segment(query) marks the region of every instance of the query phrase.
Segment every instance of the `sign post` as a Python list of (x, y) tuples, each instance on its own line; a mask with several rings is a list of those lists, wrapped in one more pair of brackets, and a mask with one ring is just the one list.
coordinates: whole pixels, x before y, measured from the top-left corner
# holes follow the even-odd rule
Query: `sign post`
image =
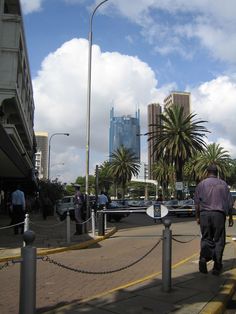
[(155, 219), (161, 219), (167, 215), (168, 213), (168, 208), (162, 204), (155, 204), (153, 205), (152, 205), (146, 209), (146, 211), (147, 215)]

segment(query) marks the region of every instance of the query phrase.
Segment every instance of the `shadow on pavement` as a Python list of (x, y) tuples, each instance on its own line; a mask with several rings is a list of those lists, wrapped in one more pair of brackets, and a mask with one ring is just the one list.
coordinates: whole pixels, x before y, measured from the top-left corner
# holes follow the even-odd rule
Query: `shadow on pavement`
[(67, 301), (62, 301), (50, 307), (38, 308), (36, 313), (65, 314), (81, 313), (94, 314), (100, 314), (111, 313), (124, 314), (128, 313), (143, 314), (156, 313), (161, 314), (174, 313), (199, 313), (205, 306), (208, 302), (213, 300), (218, 304), (229, 297), (226, 292), (222, 289), (222, 285), (233, 280), (232, 275), (227, 271), (235, 263), (235, 259), (227, 260), (223, 274), (219, 277), (213, 276), (210, 272), (207, 276), (194, 271), (189, 272), (188, 265), (185, 269), (183, 265), (174, 271), (171, 288), (170, 292), (163, 292), (162, 281), (160, 277), (132, 286), (109, 293), (105, 293), (97, 298), (90, 299), (84, 302), (80, 300), (75, 300), (68, 305)]

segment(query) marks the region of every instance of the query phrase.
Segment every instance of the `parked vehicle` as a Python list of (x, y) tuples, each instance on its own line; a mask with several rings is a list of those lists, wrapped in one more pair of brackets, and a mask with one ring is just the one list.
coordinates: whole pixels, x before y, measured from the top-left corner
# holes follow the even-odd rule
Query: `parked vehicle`
[[(67, 211), (69, 211), (70, 216), (71, 220), (75, 220), (74, 212), (75, 208), (74, 200), (74, 196), (66, 196), (56, 202), (56, 212), (58, 215), (61, 221), (65, 220), (67, 215)], [(123, 218), (128, 217), (129, 213), (111, 213), (107, 214), (107, 220), (110, 221), (115, 220), (113, 221), (118, 222)], [(108, 209), (111, 210), (121, 209), (128, 208), (128, 206), (118, 201), (112, 201), (109, 205)], [(95, 210), (96, 206), (95, 202), (95, 198), (94, 196), (90, 196), (90, 204)]]
[(63, 221), (65, 218), (66, 220), (67, 212), (69, 209), (70, 217), (73, 220), (75, 220), (74, 213), (75, 206), (74, 201), (74, 196), (66, 196), (56, 202), (56, 212), (58, 215), (61, 221)]
[[(112, 220), (116, 222), (119, 222), (121, 219), (126, 217), (129, 216), (129, 213), (125, 213), (125, 212), (123, 213), (108, 213), (107, 216), (107, 221), (111, 222)], [(112, 201), (109, 205), (107, 209), (110, 210), (116, 210), (129, 209), (129, 208), (125, 203), (114, 201)]]
[(233, 215), (236, 215), (236, 191), (230, 191), (231, 194), (233, 199), (233, 212), (232, 210)]
[(171, 200), (163, 202), (163, 203), (168, 209), (169, 214), (178, 216), (182, 215), (195, 216), (195, 208), (194, 201), (191, 199), (183, 200), (179, 201), (174, 199), (172, 200)]

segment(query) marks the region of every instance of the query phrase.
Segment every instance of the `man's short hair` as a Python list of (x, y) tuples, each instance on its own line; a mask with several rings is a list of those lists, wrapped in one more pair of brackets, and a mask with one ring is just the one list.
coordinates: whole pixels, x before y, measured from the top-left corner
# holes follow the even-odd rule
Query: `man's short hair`
[(218, 172), (217, 166), (214, 164), (212, 164), (207, 167), (207, 172), (210, 173), (217, 174)]

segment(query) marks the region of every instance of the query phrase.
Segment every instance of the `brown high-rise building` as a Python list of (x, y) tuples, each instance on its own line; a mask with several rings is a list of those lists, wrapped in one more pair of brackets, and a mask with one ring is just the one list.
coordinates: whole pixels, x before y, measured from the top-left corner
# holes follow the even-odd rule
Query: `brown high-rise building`
[(177, 92), (173, 92), (168, 96), (164, 99), (164, 110), (165, 110), (173, 105), (178, 105), (183, 107), (184, 109), (184, 114), (185, 116), (189, 115), (191, 110), (190, 106), (190, 93), (188, 92), (179, 92), (175, 91)]
[[(161, 104), (154, 103), (148, 105), (148, 132), (151, 133), (155, 132), (156, 133), (154, 134), (158, 136), (158, 131), (156, 125), (161, 123), (161, 117), (162, 109), (160, 105)], [(152, 173), (152, 169), (153, 165), (156, 161), (156, 155), (154, 152), (154, 147), (155, 141), (152, 139), (151, 138), (148, 142), (148, 178), (150, 179), (154, 179)]]

